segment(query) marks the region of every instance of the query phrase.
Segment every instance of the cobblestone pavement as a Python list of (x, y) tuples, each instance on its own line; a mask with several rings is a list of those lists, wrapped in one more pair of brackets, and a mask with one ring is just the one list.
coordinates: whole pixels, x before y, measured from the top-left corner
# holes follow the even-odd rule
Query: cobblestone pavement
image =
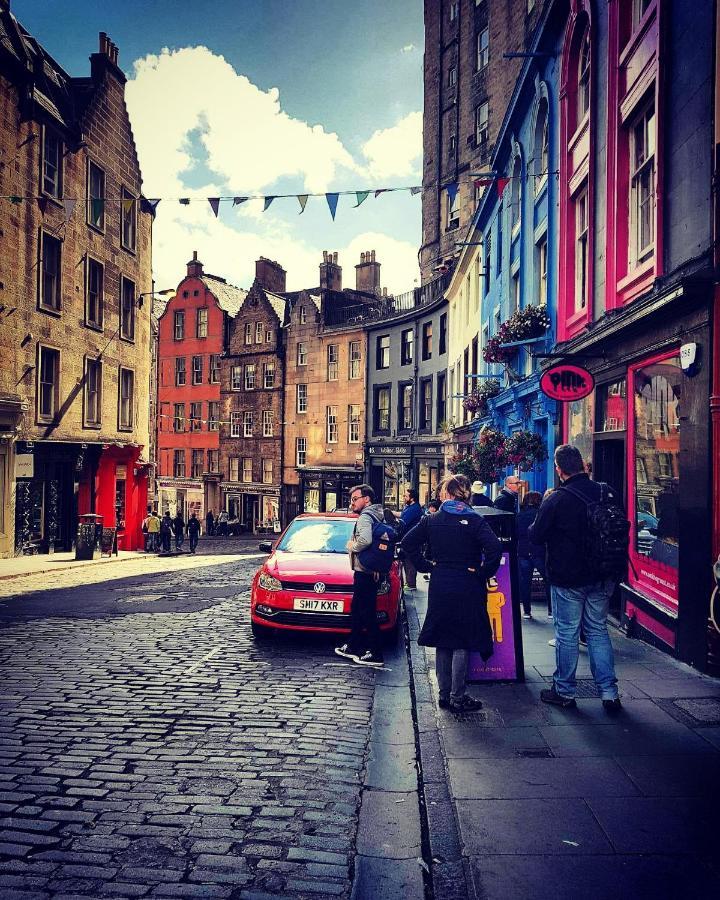
[[(162, 560), (160, 572), (136, 571), (132, 566), (158, 566), (158, 560), (144, 559), (108, 574), (109, 581), (72, 587), (43, 576), (43, 586), (13, 579), (15, 597), (0, 606), (0, 897), (226, 897), (233, 898), (349, 896), (361, 778), (367, 744), (375, 674), (333, 657), (331, 640), (287, 638), (256, 647), (248, 627), (248, 584), (259, 559), (250, 544), (243, 558)], [(61, 579), (79, 578), (75, 569)]]

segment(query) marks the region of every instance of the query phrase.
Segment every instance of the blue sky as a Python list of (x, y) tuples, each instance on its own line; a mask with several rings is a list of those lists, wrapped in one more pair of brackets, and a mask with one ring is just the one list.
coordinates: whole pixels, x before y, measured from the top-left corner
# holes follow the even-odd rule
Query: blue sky
[[(127, 100), (137, 141), (147, 196), (173, 197), (349, 190), (420, 183), (423, 21), (422, 0), (314, 3), (309, 0), (236, 0), (99, 3), (88, 0), (12, 0), (12, 12), (72, 76), (89, 74), (88, 55), (97, 49), (97, 32), (105, 30), (120, 49), (120, 64), (128, 76)], [(234, 208), (222, 204), (218, 220), (200, 200), (187, 208), (168, 198), (159, 205), (154, 235), (154, 267), (158, 287), (174, 286), (183, 276), (185, 262), (196, 249), (208, 270), (248, 287), (258, 254), (278, 259), (288, 271), (289, 288), (314, 285), (323, 249), (339, 251), (348, 287), (361, 249), (375, 249), (383, 265), (383, 282), (393, 291), (407, 290), (418, 277), (416, 252), (420, 242), (420, 197), (397, 193), (371, 197), (357, 210), (350, 197), (341, 197), (334, 224), (324, 198), (311, 198), (301, 217), (296, 199), (276, 200), (265, 214), (260, 201)]]

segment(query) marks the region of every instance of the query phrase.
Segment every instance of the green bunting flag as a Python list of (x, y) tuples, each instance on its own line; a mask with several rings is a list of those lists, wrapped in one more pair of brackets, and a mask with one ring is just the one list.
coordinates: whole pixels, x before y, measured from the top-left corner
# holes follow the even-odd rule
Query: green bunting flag
[(302, 195), (298, 195), (297, 198), (299, 202), (300, 206), (300, 215), (304, 212), (308, 199), (309, 195), (307, 193)]
[(357, 202), (355, 208), (359, 207), (364, 201), (368, 198), (370, 191), (360, 191), (356, 193)]
[(22, 201), (23, 198), (19, 196), (11, 196), (10, 199), (11, 203), (15, 205), (19, 205)]
[(326, 198), (331, 214), (333, 220), (335, 219), (336, 211), (339, 197), (339, 193), (326, 193)]

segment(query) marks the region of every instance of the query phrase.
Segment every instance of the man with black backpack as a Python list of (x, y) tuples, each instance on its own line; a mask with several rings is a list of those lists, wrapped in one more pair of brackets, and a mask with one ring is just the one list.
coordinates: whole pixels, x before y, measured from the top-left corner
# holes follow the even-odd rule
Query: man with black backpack
[(535, 521), (529, 528), (529, 538), (534, 544), (546, 544), (546, 569), (551, 588), (556, 642), (556, 665), (552, 688), (541, 692), (542, 701), (565, 708), (575, 707), (576, 673), (579, 655), (579, 636), (582, 623), (586, 635), (592, 672), (606, 712), (613, 713), (621, 709), (614, 666), (613, 649), (607, 629), (607, 620), (610, 598), (627, 562), (629, 526), (617, 492), (607, 484), (591, 481), (584, 469), (583, 459), (578, 449), (566, 444), (555, 449), (555, 468), (561, 484), (542, 504)]
[(384, 660), (381, 648), (381, 636), (377, 618), (377, 593), (380, 579), (390, 571), (398, 535), (396, 529), (385, 521), (385, 514), (382, 505), (374, 503), (375, 496), (373, 488), (367, 484), (360, 484), (350, 490), (350, 509), (358, 515), (351, 540), (347, 543), (353, 574), (353, 594), (350, 615), (351, 632), (347, 642), (334, 650), (336, 654), (366, 666), (378, 668), (383, 666)]

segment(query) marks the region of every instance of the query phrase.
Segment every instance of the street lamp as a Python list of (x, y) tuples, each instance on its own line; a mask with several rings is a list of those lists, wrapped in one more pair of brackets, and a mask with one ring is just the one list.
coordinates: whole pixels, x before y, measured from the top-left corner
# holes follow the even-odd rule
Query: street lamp
[(144, 301), (143, 297), (150, 296), (166, 296), (170, 295), (175, 294), (175, 289), (165, 289), (160, 291), (154, 291), (144, 292), (138, 295), (136, 299), (136, 304), (137, 308), (142, 308)]

